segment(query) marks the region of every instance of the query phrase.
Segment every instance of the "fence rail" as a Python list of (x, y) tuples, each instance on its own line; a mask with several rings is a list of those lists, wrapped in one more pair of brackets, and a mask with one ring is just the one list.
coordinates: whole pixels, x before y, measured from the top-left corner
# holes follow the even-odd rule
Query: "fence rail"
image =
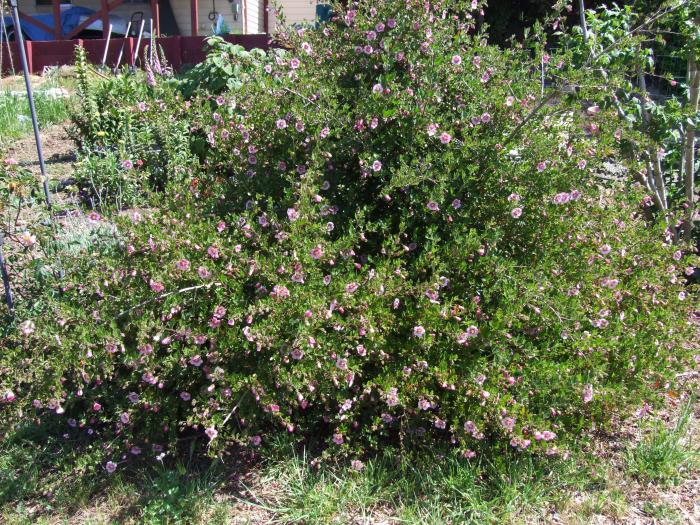
[[(89, 61), (95, 64), (101, 63), (106, 43), (106, 39), (77, 39), (66, 41), (26, 41), (25, 46), (30, 73), (39, 73), (46, 67), (74, 64), (74, 46), (79, 45), (85, 48)], [(177, 36), (156, 38), (157, 44), (162, 48), (168, 62), (175, 70), (179, 70), (184, 64), (195, 64), (201, 62), (205, 56), (204, 50), (206, 37), (198, 36), (194, 37)], [(112, 67), (116, 62), (119, 52), (124, 42), (124, 54), (121, 64), (132, 64), (136, 47), (136, 37), (123, 39), (112, 39), (109, 44), (106, 66)], [(270, 36), (265, 34), (253, 35), (225, 35), (224, 39), (229, 42), (240, 45), (249, 50), (255, 48), (267, 49), (270, 45)], [(1, 42), (0, 53), (5, 57), (2, 61), (3, 74), (11, 74), (11, 63), (17, 68), (19, 63), (19, 51), (17, 42)], [(145, 46), (142, 45), (138, 55), (142, 61), (145, 57)], [(11, 53), (12, 60), (8, 59)]]

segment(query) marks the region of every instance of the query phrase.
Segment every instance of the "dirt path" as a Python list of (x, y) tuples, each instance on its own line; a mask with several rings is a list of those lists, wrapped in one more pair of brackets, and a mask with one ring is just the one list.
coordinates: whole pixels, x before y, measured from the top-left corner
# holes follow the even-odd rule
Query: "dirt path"
[[(74, 151), (75, 146), (67, 134), (66, 124), (59, 124), (43, 129), (40, 133), (46, 169), (50, 180), (65, 180), (73, 174), (73, 165), (76, 159)], [(29, 134), (13, 142), (6, 151), (6, 155), (17, 160), (20, 165), (30, 169), (36, 176), (40, 175), (40, 170), (34, 134)]]

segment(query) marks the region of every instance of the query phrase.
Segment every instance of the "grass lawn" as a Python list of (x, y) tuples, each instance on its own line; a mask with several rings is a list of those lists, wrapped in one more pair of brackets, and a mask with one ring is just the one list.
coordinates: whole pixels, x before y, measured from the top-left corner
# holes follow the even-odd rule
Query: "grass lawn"
[[(497, 456), (482, 455), (469, 459), (427, 450), (410, 455), (388, 451), (382, 456), (368, 459), (361, 473), (348, 469), (346, 465), (316, 464), (302, 444), (279, 440), (257, 455), (235, 450), (224, 462), (193, 456), (186, 443), (176, 458), (167, 455), (160, 460), (145, 452), (142, 458), (125, 458), (113, 475), (107, 475), (100, 460), (101, 452), (89, 436), (73, 429), (31, 425), (9, 432), (0, 445), (0, 522), (10, 524), (38, 523), (255, 524), (378, 524), (625, 523), (695, 523), (700, 518), (698, 476), (700, 472), (699, 449), (695, 439), (699, 406), (690, 396), (683, 402), (669, 403), (668, 409), (649, 419), (629, 418), (613, 434), (600, 432), (581, 437), (580, 447), (570, 454), (548, 458), (513, 453)], [(688, 385), (687, 394), (697, 389), (697, 382)]]
[[(31, 132), (32, 126), (23, 77), (19, 75), (0, 80), (0, 149), (8, 146), (16, 139)], [(68, 99), (59, 96), (51, 95), (49, 90), (64, 89), (69, 92), (72, 90), (73, 80), (69, 77), (54, 75), (46, 77), (32, 77), (32, 85), (34, 92), (34, 98), (38, 121), (41, 129), (51, 125), (63, 122), (68, 118)]]

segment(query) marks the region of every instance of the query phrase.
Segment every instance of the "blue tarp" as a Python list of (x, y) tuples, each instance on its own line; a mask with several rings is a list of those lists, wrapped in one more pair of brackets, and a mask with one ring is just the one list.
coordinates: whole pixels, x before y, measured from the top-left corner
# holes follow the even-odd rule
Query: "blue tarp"
[[(66, 36), (80, 24), (81, 17), (90, 16), (97, 11), (88, 8), (77, 6), (73, 6), (61, 12), (62, 35)], [(24, 19), (21, 23), (23, 33), (29, 40), (39, 40), (48, 41), (55, 40), (53, 33), (50, 33)], [(53, 14), (39, 14), (37, 15), (30, 15), (30, 18), (35, 19), (50, 27), (54, 28)], [(8, 16), (5, 19), (8, 30), (14, 26), (12, 18)]]

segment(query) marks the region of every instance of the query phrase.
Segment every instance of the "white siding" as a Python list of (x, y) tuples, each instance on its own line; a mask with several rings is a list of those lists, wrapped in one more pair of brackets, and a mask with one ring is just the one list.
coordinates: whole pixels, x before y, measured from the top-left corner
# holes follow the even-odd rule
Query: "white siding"
[[(315, 17), (317, 0), (281, 0), (280, 3), (282, 11), (289, 26), (297, 23), (314, 21)], [(274, 15), (271, 11), (270, 16), (270, 28), (273, 32), (275, 27), (274, 19)]]

